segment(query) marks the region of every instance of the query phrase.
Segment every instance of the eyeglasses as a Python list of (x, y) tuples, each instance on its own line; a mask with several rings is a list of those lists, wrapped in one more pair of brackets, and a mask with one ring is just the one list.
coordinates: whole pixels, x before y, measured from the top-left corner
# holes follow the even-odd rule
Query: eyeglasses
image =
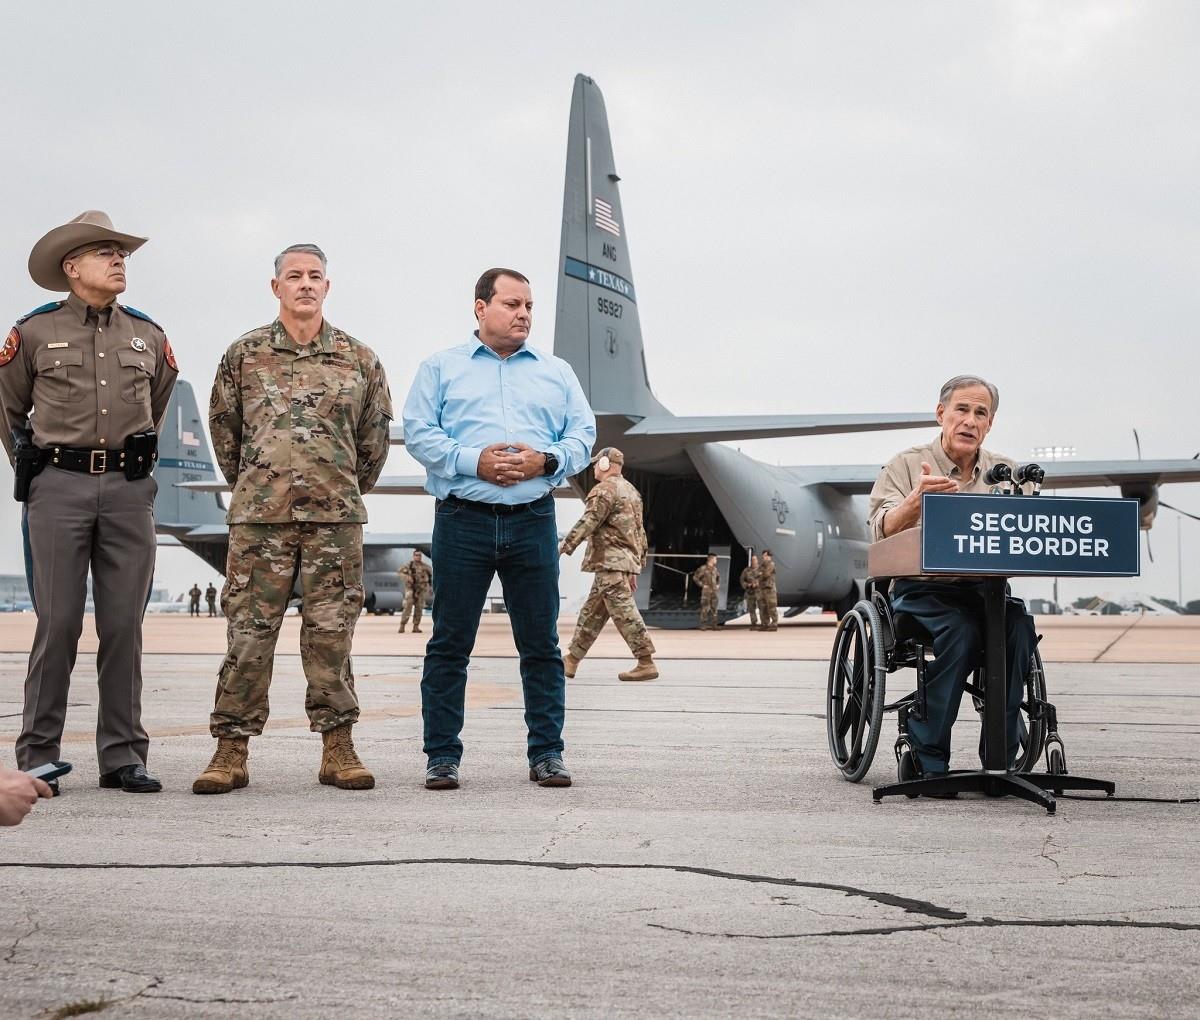
[(77, 258), (83, 255), (95, 255), (104, 260), (111, 260), (114, 255), (118, 256), (123, 260), (128, 260), (131, 256), (131, 252), (124, 249), (106, 246), (101, 248), (89, 250), (72, 257)]

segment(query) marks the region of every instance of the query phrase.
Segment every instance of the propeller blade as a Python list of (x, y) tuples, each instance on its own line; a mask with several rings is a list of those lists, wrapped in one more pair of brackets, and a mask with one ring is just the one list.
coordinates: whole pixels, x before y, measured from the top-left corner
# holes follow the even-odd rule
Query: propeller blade
[(1171, 510), (1183, 516), (1191, 519), (1200, 521), (1200, 515), (1184, 510), (1167, 503), (1160, 500), (1159, 505)]
[(1141, 461), (1142, 457), (1139, 434), (1136, 428), (1132, 429), (1135, 443), (1137, 455), (1137, 459)]

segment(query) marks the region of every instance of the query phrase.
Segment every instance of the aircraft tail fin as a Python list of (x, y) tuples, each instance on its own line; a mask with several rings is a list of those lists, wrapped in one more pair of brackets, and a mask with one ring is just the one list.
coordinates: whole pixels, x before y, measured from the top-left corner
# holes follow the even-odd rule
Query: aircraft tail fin
[(593, 79), (581, 74), (575, 78), (571, 109), (566, 167), (554, 345), (554, 353), (571, 364), (596, 414), (617, 414), (638, 417), (667, 413), (651, 391), (647, 372), (626, 230), (603, 95)]
[(217, 494), (191, 491), (179, 487), (180, 483), (218, 480), (204, 427), (191, 384), (180, 378), (176, 384), (164, 420), (159, 440), (159, 458), (155, 473), (159, 488), (155, 506), (155, 519), (157, 528), (167, 531), (210, 524), (225, 524), (225, 511)]

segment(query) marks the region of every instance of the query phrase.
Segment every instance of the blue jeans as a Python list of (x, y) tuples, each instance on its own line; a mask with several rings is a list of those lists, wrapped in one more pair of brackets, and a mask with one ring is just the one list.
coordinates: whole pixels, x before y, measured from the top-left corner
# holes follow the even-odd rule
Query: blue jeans
[[(926, 668), (926, 718), (922, 721), (909, 720), (908, 731), (923, 772), (927, 774), (945, 773), (949, 767), (951, 730), (958, 713), (965, 684), (981, 660), (984, 649), (983, 589), (981, 584), (896, 580), (891, 597), (892, 611), (910, 613), (932, 634), (935, 659)], [(1008, 681), (1006, 711), (1007, 762), (1011, 765), (1020, 753), (1021, 730), (1020, 707), (1025, 691), (1025, 681), (1036, 644), (1035, 628), (1022, 600), (1006, 597), (1006, 664)], [(982, 761), (984, 748), (981, 735), (980, 756)]]
[(566, 684), (556, 625), (559, 609), (559, 563), (554, 498), (547, 495), (519, 513), (496, 514), (447, 500), (437, 504), (432, 543), (433, 581), (432, 634), (427, 646), (421, 686), (425, 752), (431, 764), (460, 761), (463, 747), (460, 736), (464, 721), (467, 670), (489, 586), (498, 572), (520, 660), (530, 764), (562, 755)]

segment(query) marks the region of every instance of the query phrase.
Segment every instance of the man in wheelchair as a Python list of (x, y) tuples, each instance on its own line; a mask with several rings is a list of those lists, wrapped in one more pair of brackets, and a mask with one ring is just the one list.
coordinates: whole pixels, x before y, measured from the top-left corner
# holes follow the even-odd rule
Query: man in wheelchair
[[(985, 478), (993, 464), (1014, 462), (982, 448), (999, 403), (996, 386), (976, 376), (962, 375), (948, 380), (941, 388), (936, 416), (942, 431), (931, 443), (906, 449), (885, 465), (870, 494), (869, 523), (873, 542), (920, 524), (922, 493), (986, 493), (991, 489)], [(925, 675), (926, 710), (923, 719), (909, 718), (908, 732), (915, 760), (901, 761), (901, 780), (945, 773), (949, 769), (951, 731), (967, 683), (984, 650), (982, 583), (973, 579), (919, 577), (896, 579), (891, 590), (892, 612), (907, 614), (931, 634), (935, 660), (928, 664)], [(1033, 623), (1021, 600), (1009, 596), (1006, 602), (1007, 686), (1006, 739), (1010, 767), (1021, 752), (1021, 706), (1026, 676), (1037, 641)]]

